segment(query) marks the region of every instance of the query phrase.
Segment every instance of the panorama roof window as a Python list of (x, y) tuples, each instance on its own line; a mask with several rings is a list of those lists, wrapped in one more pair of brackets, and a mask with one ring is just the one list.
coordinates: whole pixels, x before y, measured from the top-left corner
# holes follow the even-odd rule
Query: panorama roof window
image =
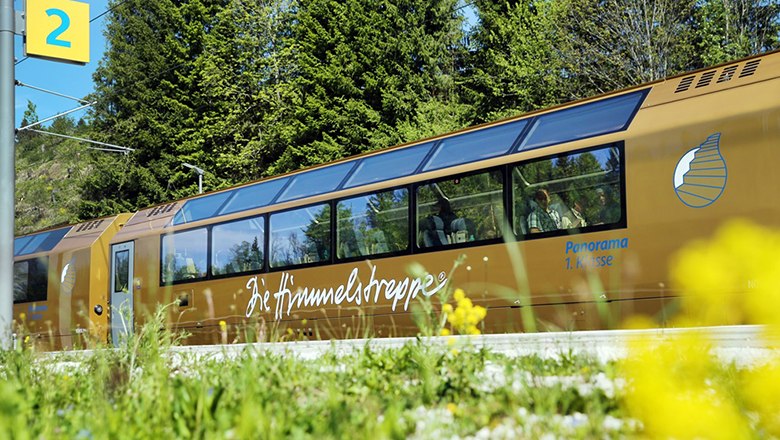
[(648, 92), (649, 88), (526, 118), (481, 128), (438, 140), (396, 149), (360, 159), (337, 163), (277, 179), (257, 183), (240, 188), (187, 201), (174, 217), (173, 225), (177, 225), (327, 193), (343, 188), (351, 188), (411, 175), (493, 158), (499, 156), (610, 133), (627, 129)]
[(14, 257), (41, 252), (47, 252), (54, 248), (64, 237), (71, 229), (71, 226), (66, 228), (43, 232), (28, 236), (15, 238), (14, 243)]
[(345, 162), (347, 163), (336, 164), (291, 176), (291, 181), (276, 201), (279, 202), (284, 202), (306, 197), (314, 196), (332, 191), (339, 187), (343, 180), (355, 165), (356, 161)]
[(423, 144), (393, 151), (364, 158), (358, 164), (355, 171), (349, 178), (343, 188), (349, 188), (383, 181), (395, 178), (409, 176), (415, 172), (430, 151), (435, 142), (429, 142)]
[(643, 90), (598, 101), (542, 115), (536, 118), (520, 145), (517, 151), (534, 149), (559, 143), (567, 142), (624, 130), (628, 126), (647, 93)]
[(219, 211), (219, 215), (224, 215), (265, 206), (271, 203), (275, 197), (287, 182), (290, 178), (282, 178), (269, 181), (261, 182), (245, 187), (233, 191), (233, 195)]
[(177, 213), (174, 218), (173, 224), (176, 225), (192, 222), (209, 218), (215, 215), (227, 199), (231, 196), (233, 191), (230, 191), (211, 195), (188, 201), (184, 205)]
[(505, 154), (509, 152), (523, 129), (527, 124), (529, 120), (520, 120), (500, 125), (478, 130), (444, 139), (439, 144), (432, 156), (424, 166), (423, 171), (429, 171), (462, 164), (487, 159)]

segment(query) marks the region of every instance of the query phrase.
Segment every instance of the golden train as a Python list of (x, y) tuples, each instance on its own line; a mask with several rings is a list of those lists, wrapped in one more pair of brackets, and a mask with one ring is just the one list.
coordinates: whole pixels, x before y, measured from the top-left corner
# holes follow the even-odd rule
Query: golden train
[(274, 334), (308, 338), (333, 338), (399, 336), (418, 333), (414, 315), (422, 300), (436, 310), (438, 296), (458, 287), (488, 312), (480, 330), (493, 333), (553, 329), (571, 330), (613, 328), (634, 313), (653, 314), (662, 326), (680, 293), (668, 281), (668, 260), (687, 240), (708, 236), (728, 218), (739, 217), (776, 227), (780, 216), (777, 167), (780, 162), (780, 52), (773, 52), (487, 124), (125, 214), (16, 237), (14, 245), (14, 318), (44, 345), (65, 349), (98, 341), (115, 344), (149, 318), (149, 311), (164, 304), (169, 328), (184, 331), (188, 344), (267, 340)]

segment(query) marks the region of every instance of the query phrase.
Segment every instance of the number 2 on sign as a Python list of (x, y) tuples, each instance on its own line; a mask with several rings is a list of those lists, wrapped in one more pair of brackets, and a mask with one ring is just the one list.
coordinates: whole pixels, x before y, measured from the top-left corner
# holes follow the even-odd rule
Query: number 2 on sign
[(49, 34), (46, 39), (46, 43), (50, 45), (59, 46), (69, 48), (71, 47), (71, 41), (60, 40), (59, 38), (70, 26), (70, 17), (62, 10), (53, 8), (46, 10), (46, 14), (50, 17), (53, 16), (57, 16), (61, 21), (60, 25)]

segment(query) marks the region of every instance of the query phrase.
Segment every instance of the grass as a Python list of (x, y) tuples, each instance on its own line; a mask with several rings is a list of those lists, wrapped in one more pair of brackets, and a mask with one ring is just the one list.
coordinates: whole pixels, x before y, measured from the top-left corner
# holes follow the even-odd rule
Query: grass
[(69, 354), (56, 358), (24, 349), (0, 354), (0, 430), (7, 439), (39, 439), (194, 438), (203, 439), (303, 438), (534, 438), (549, 433), (568, 438), (621, 437), (635, 433), (636, 425), (628, 421), (619, 404), (620, 380), (615, 381), (614, 367), (583, 358), (565, 355), (553, 360), (536, 357), (510, 358), (468, 345), (428, 346), (422, 339), (393, 350), (364, 348), (339, 357), (334, 351), (313, 361), (248, 349), (236, 357), (168, 356), (165, 349), (176, 342), (176, 336), (160, 331), (159, 322), (151, 321), (117, 350), (98, 350), (74, 363)]

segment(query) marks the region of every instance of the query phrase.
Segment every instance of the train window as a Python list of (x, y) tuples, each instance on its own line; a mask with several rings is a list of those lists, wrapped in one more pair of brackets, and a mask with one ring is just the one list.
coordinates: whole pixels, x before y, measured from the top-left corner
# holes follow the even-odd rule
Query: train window
[(423, 168), (424, 171), (428, 171), (490, 158), (504, 154), (509, 151), (529, 120), (520, 120), (443, 139), (432, 156)]
[(337, 257), (343, 259), (391, 253), (408, 249), (409, 209), (409, 195), (407, 189), (397, 189), (353, 198), (341, 201), (337, 205)]
[(586, 138), (622, 130), (626, 128), (646, 95), (646, 91), (639, 91), (598, 101), (555, 112), (542, 115), (535, 119), (528, 133), (520, 145), (518, 150), (526, 150), (543, 147), (549, 145)]
[(19, 256), (21, 251), (31, 239), (31, 236), (26, 236), (22, 237), (18, 237), (14, 239), (14, 256)]
[(331, 247), (330, 240), (330, 204), (321, 204), (299, 209), (273, 214), (270, 218), (270, 264), (272, 268), (320, 262), (329, 260)]
[(417, 206), (418, 246), (426, 248), (461, 243), (494, 239), (502, 237), (502, 222), (504, 218), (503, 189), (503, 177), (500, 171), (494, 170), (478, 174), (453, 178), (419, 186), (417, 190)]
[(271, 202), (287, 182), (290, 178), (282, 178), (264, 182), (261, 182), (235, 190), (233, 195), (219, 211), (219, 215), (224, 215), (265, 206)]
[(263, 268), (263, 257), (265, 220), (262, 216), (218, 225), (213, 227), (211, 240), (212, 244), (211, 249), (212, 254), (211, 263), (212, 275), (225, 275), (257, 271)]
[(206, 227), (187, 231), (174, 233), (162, 237), (162, 283), (168, 283), (186, 280), (205, 279), (207, 266), (207, 240), (208, 232)]
[(25, 261), (15, 262), (13, 266), (13, 280), (14, 292), (13, 303), (22, 303), (40, 301), (44, 301), (47, 299), (48, 269), (48, 260), (44, 257)]
[(517, 235), (529, 237), (541, 232), (545, 235), (571, 234), (597, 228), (602, 229), (625, 224), (623, 201), (623, 170), (622, 145), (614, 144), (610, 146), (530, 161), (512, 168), (512, 187), (514, 211), (513, 225)]
[(292, 176), (292, 181), (278, 198), (277, 202), (283, 202), (325, 193), (336, 189), (342, 182), (351, 169), (355, 166), (356, 161), (353, 160), (348, 162), (315, 169), (311, 171)]
[(122, 292), (129, 293), (130, 254), (129, 250), (124, 250), (114, 253), (114, 292), (120, 293)]
[(173, 225), (178, 225), (205, 219), (214, 216), (228, 198), (232, 195), (233, 191), (228, 191), (207, 196), (187, 201), (181, 209), (176, 214), (173, 221)]
[(29, 236), (17, 238), (14, 241), (14, 256), (18, 256), (49, 251), (55, 247), (63, 238), (70, 231), (71, 227), (43, 232)]
[(435, 142), (429, 142), (424, 144), (402, 149), (395, 150), (385, 153), (365, 158), (360, 161), (355, 171), (344, 186), (346, 188), (358, 186), (406, 176), (410, 175), (416, 171), (422, 161), (431, 149)]

